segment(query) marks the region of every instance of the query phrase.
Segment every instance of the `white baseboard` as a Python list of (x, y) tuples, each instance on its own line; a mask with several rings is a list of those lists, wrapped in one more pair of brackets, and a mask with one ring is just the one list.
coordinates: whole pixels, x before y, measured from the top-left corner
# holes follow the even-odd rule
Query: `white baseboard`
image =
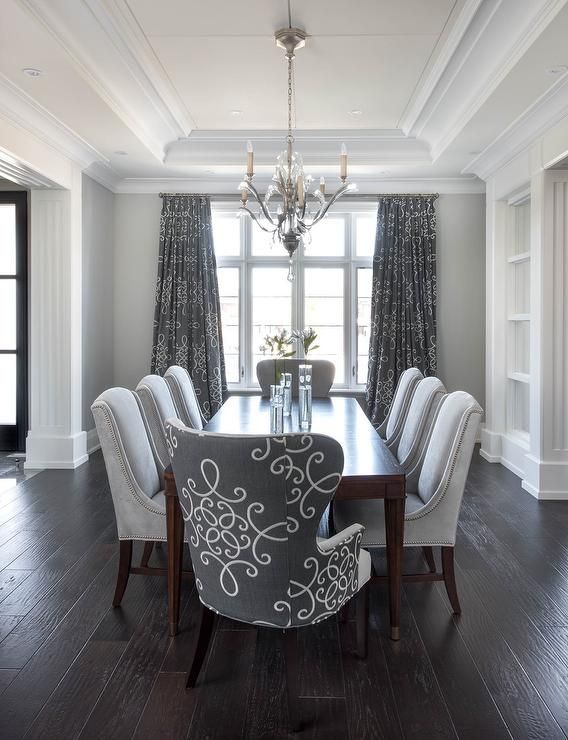
[(71, 435), (54, 435), (38, 433), (31, 431), (27, 434), (26, 445), (26, 459), (23, 470), (54, 469), (74, 469), (87, 462), (88, 458), (86, 443), (87, 435), (84, 431)]

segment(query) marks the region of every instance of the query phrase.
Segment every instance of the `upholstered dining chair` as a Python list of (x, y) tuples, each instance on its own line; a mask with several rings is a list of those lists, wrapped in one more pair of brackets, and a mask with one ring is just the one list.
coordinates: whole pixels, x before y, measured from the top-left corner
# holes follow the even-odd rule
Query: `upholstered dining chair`
[(300, 359), (277, 359), (273, 358), (260, 360), (257, 364), (256, 373), (263, 397), (270, 397), (270, 384), (279, 383), (280, 373), (287, 372), (292, 374), (292, 394), (294, 398), (298, 397), (298, 369), (300, 364), (312, 364), (312, 397), (327, 397), (329, 393), (335, 377), (335, 364), (328, 360), (312, 358)]
[(414, 392), (419, 381), (423, 379), (423, 376), (419, 369), (413, 367), (406, 370), (402, 373), (398, 381), (388, 413), (381, 425), (377, 429), (379, 435), (385, 440), (391, 451), (395, 454)]
[(161, 376), (149, 374), (142, 378), (136, 388), (136, 393), (139, 397), (147, 427), (148, 433), (156, 459), (160, 476), (160, 480), (163, 487), (165, 469), (169, 466), (170, 462), (166, 440), (166, 434), (165, 423), (166, 419), (177, 418), (178, 414), (167, 381)]
[(426, 377), (419, 381), (415, 389), (401, 433), (396, 453), (399, 462), (407, 474), (407, 491), (409, 486), (409, 476), (419, 474), (432, 429), (440, 404), (446, 393), (446, 389), (441, 381), (434, 377)]
[(170, 390), (177, 412), (177, 416), (185, 425), (195, 429), (202, 429), (204, 422), (200, 407), (191, 377), (186, 369), (177, 365), (173, 365), (168, 368), (164, 374), (164, 378)]
[(201, 609), (201, 619), (195, 653), (189, 670), (187, 687), (193, 687), (199, 674), (213, 629), (214, 613), (254, 625), (284, 630), (290, 716), (294, 730), (299, 724), (297, 701), (297, 629), (322, 621), (337, 613), (348, 600), (363, 589), (358, 605), (358, 654), (366, 655), (368, 603), (364, 586), (370, 578), (371, 562), (369, 554), (360, 548), (363, 527), (352, 523), (330, 539), (317, 539), (318, 525), (339, 484), (343, 467), (343, 451), (338, 442), (324, 435), (243, 436), (193, 431), (173, 419), (167, 423), (171, 458), (191, 552)]
[[(164, 492), (156, 462), (150, 443), (138, 400), (133, 392), (124, 388), (112, 388), (103, 392), (94, 402), (91, 407), (105, 463), (115, 512), (120, 548), (119, 570), (113, 603), (117, 607), (121, 602), (131, 573), (149, 575), (165, 575), (167, 571), (148, 567), (152, 544), (157, 541), (166, 542), (166, 508)], [(140, 567), (132, 567), (132, 552), (134, 539), (146, 542)]]
[[(434, 559), (429, 573), (403, 575), (403, 580), (414, 581), (426, 581), (443, 580), (454, 613), (458, 615), (461, 611), (455, 580), (454, 567), (454, 551), (458, 518), (466, 480), (482, 412), (481, 408), (471, 395), (462, 391), (457, 391), (447, 395), (442, 403), (436, 419), (420, 474), (416, 492), (407, 494), (404, 527), (404, 547), (441, 548), (442, 562), (442, 573), (436, 572)], [(335, 527), (341, 528), (345, 523), (353, 521), (361, 522), (365, 528), (361, 545), (369, 549), (385, 547), (385, 527), (384, 506), (382, 500), (335, 501), (333, 516)]]

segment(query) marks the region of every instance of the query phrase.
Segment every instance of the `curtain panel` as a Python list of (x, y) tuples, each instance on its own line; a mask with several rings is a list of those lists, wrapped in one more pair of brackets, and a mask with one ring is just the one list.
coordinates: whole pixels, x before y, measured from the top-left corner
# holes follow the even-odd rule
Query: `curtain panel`
[(219, 295), (216, 264), (213, 243), (210, 198), (200, 195), (163, 195), (162, 204), (157, 282), (156, 287), (152, 359), (152, 372), (162, 376), (170, 365), (177, 364), (189, 370), (204, 416), (208, 419), (220, 408), (225, 399), (227, 390), (223, 349)]
[(435, 202), (437, 195), (380, 196), (378, 203), (376, 240), (373, 264), (369, 357), (366, 397), (367, 413), (373, 424), (378, 426), (386, 417), (399, 376), (408, 367), (417, 367), (426, 375), (436, 374), (436, 303), (437, 295), (436, 272), (436, 221)]

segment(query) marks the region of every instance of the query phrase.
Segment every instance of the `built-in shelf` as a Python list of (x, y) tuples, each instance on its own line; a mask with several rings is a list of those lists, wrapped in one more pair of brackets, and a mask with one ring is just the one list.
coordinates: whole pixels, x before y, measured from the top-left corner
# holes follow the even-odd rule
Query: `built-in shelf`
[(528, 261), (530, 260), (530, 252), (525, 252), (513, 255), (507, 258), (508, 263), (518, 263)]
[(511, 321), (530, 321), (530, 314), (528, 313), (520, 313), (516, 314), (512, 314), (508, 316), (508, 320)]
[(530, 383), (530, 377), (529, 373), (515, 372), (508, 373), (508, 378), (515, 381), (528, 384)]

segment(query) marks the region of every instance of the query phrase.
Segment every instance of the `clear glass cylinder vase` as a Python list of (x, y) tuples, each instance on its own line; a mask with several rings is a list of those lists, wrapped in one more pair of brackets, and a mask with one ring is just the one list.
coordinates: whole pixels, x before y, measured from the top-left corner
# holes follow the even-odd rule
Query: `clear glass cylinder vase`
[(304, 364), (306, 365), (299, 365), (299, 424), (301, 429), (310, 428), (312, 421), (312, 365)]
[(281, 385), (270, 385), (270, 432), (274, 434), (283, 434), (284, 391), (284, 387)]
[(292, 373), (281, 373), (280, 378), (280, 386), (284, 388), (283, 409), (283, 416), (291, 416), (292, 396)]

